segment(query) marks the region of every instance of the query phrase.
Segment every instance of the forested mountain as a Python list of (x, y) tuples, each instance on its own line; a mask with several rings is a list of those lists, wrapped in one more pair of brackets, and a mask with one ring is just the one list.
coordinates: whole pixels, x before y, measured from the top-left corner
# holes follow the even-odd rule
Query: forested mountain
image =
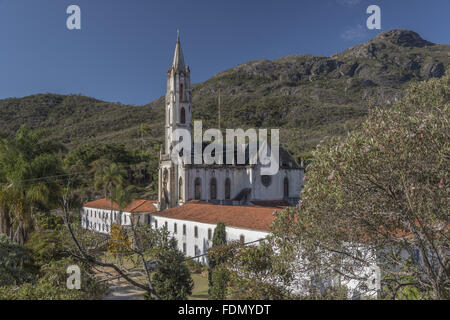
[[(401, 97), (408, 83), (442, 76), (450, 65), (450, 45), (434, 44), (423, 39), (416, 32), (405, 30), (393, 30), (381, 33), (371, 40), (329, 57), (306, 55), (293, 55), (274, 60), (260, 60), (244, 63), (234, 68), (219, 73), (207, 81), (193, 85), (192, 91), (194, 119), (204, 120), (204, 128), (217, 126), (217, 105), (218, 89), (221, 88), (221, 128), (251, 127), (281, 128), (280, 142), (297, 157), (307, 154), (324, 136), (344, 134), (358, 125), (371, 106), (380, 105), (388, 106)], [(0, 131), (10, 135), (23, 124), (48, 130), (47, 137), (62, 142), (70, 149), (85, 143), (121, 143), (131, 146), (139, 146), (141, 142), (140, 128), (142, 123), (148, 124), (148, 131), (144, 134), (146, 146), (161, 143), (164, 135), (164, 96), (144, 106), (134, 106), (105, 102), (93, 98), (77, 95), (40, 94), (26, 97), (0, 100)], [(161, 75), (161, 81), (165, 81), (165, 75)]]

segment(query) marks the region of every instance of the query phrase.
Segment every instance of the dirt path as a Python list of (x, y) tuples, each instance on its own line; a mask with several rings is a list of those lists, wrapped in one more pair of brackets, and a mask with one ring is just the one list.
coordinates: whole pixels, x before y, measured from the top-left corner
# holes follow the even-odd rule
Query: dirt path
[(103, 297), (103, 300), (143, 300), (143, 298), (145, 291), (137, 288), (128, 283), (127, 281), (122, 278), (120, 279), (115, 278), (116, 272), (111, 268), (97, 268), (96, 272), (101, 280), (106, 280), (109, 286), (109, 293)]
[(144, 291), (135, 287), (131, 285), (126, 281), (122, 280), (110, 280), (109, 283), (110, 292), (102, 300), (143, 300)]

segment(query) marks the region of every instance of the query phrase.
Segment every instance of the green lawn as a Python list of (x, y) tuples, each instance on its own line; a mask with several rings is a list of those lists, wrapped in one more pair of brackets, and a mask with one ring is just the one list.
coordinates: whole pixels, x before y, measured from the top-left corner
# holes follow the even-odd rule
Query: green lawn
[(203, 274), (191, 274), (192, 278), (194, 281), (194, 288), (192, 294), (189, 298), (191, 300), (207, 300), (208, 298), (208, 281), (207, 277), (202, 275)]

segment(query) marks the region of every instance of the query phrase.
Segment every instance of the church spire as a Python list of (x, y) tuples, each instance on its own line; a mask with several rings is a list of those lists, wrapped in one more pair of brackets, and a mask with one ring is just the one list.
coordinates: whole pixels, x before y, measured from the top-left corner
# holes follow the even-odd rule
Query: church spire
[(185, 72), (186, 70), (184, 62), (184, 59), (181, 47), (179, 32), (179, 30), (177, 30), (177, 41), (174, 56), (173, 63), (172, 65), (176, 72), (177, 71), (181, 71)]

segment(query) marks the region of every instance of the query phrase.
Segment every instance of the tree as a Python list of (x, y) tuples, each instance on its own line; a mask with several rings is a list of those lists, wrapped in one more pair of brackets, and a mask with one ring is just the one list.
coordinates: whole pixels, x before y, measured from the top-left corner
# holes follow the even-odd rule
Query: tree
[(139, 130), (141, 141), (141, 150), (143, 153), (144, 149), (144, 135), (148, 133), (150, 129), (148, 125), (144, 123), (142, 123), (139, 128)]
[(209, 298), (213, 300), (224, 300), (227, 295), (227, 291), (228, 283), (230, 279), (230, 274), (227, 268), (223, 266), (217, 266), (214, 270), (211, 275), (211, 286), (209, 290)]
[(13, 242), (5, 234), (0, 234), (0, 286), (17, 285), (33, 279), (32, 274), (26, 269), (26, 265), (31, 263), (31, 259), (26, 249), (22, 246)]
[(14, 137), (9, 139), (0, 139), (0, 177), (3, 181), (0, 185), (0, 222), (4, 225), (0, 228), (13, 239), (21, 244), (25, 243), (34, 226), (36, 213), (41, 212), (48, 212), (57, 201), (60, 190), (60, 186), (57, 179), (42, 179), (42, 177), (52, 176), (56, 177), (64, 173), (59, 159), (55, 153), (63, 148), (59, 145), (42, 140), (44, 134), (43, 130), (31, 130), (25, 126), (19, 129)]
[[(173, 252), (173, 244), (168, 246), (170, 236), (167, 230), (163, 229), (154, 229), (149, 225), (140, 223), (140, 216), (135, 217), (130, 225), (126, 228), (131, 244), (126, 246), (126, 252), (130, 251), (136, 258), (134, 262), (134, 266), (128, 267), (112, 262), (105, 262), (99, 254), (100, 249), (104, 247), (105, 242), (109, 241), (109, 236), (95, 233), (82, 229), (78, 220), (75, 224), (71, 218), (72, 212), (80, 210), (74, 203), (73, 196), (69, 181), (61, 200), (61, 208), (64, 215), (64, 219), (71, 245), (67, 245), (66, 251), (78, 261), (93, 267), (96, 266), (106, 269), (111, 269), (119, 274), (122, 278), (133, 286), (146, 291), (146, 297), (154, 299), (161, 299), (159, 293), (154, 286), (154, 282), (151, 278), (152, 266), (155, 259), (168, 262), (163, 264), (164, 268), (177, 268), (172, 271), (176, 275), (180, 274), (175, 282), (168, 281), (161, 285), (160, 290), (169, 297), (173, 297), (176, 291), (180, 290), (179, 295), (189, 294), (189, 282), (186, 278), (183, 285), (178, 280), (183, 280), (185, 269), (177, 266), (178, 257)], [(170, 284), (177, 287), (170, 289)], [(159, 280), (165, 279), (162, 275)], [(148, 261), (149, 257), (154, 260)], [(175, 265), (170, 266), (171, 262)], [(184, 266), (187, 270), (189, 275), (189, 270)]]
[[(90, 269), (90, 265), (81, 264), (73, 259), (67, 257), (59, 260), (53, 260), (44, 265), (41, 269), (40, 275), (37, 279), (16, 285), (0, 286), (0, 300), (76, 300), (99, 299), (108, 291), (105, 285), (96, 280)], [(71, 290), (66, 287), (67, 275), (67, 266), (76, 264), (80, 267), (81, 275), (81, 290)]]
[[(222, 222), (218, 222), (215, 229), (214, 230), (212, 248), (226, 244), (226, 227), (224, 223)], [(223, 259), (217, 259), (210, 255), (208, 255), (209, 266), (208, 273), (208, 277), (209, 287), (211, 288), (213, 285), (213, 274), (214, 268), (224, 262)]]
[[(361, 291), (368, 290), (364, 287), (369, 277), (363, 271), (376, 264), (380, 267), (382, 276), (383, 294), (393, 299), (399, 298), (399, 293), (405, 290), (414, 290), (419, 298), (443, 299), (449, 296), (450, 283), (449, 272), (449, 208), (450, 126), (450, 78), (448, 74), (442, 78), (414, 84), (408, 89), (403, 99), (391, 108), (376, 108), (369, 113), (360, 130), (356, 130), (343, 139), (337, 138), (329, 139), (318, 146), (305, 178), (306, 182), (301, 196), (302, 200), (298, 211), (287, 211), (280, 215), (274, 225), (275, 245), (281, 250), (280, 263), (292, 272), (300, 272), (322, 279), (332, 279), (353, 280), (360, 284)], [(293, 267), (293, 260), (299, 262)]]
[(122, 226), (114, 223), (111, 227), (110, 236), (110, 241), (108, 241), (108, 251), (118, 260), (120, 265), (122, 265), (122, 255), (131, 253), (131, 242), (126, 232)]
[(239, 241), (234, 241), (227, 244), (211, 248), (209, 252), (210, 257), (218, 261), (222, 261), (222, 264), (216, 266), (212, 273), (212, 285), (210, 288), (210, 299), (222, 300), (228, 297), (232, 299), (245, 300), (261, 300), (288, 299), (292, 298), (287, 289), (283, 287), (283, 280), (281, 276), (275, 272), (273, 260), (275, 256), (270, 242), (263, 242), (258, 245), (252, 244), (246, 244)]
[(114, 163), (112, 163), (109, 165), (104, 167), (103, 170), (97, 173), (95, 183), (96, 188), (100, 188), (103, 187), (105, 198), (107, 198), (109, 193), (111, 201), (112, 206), (112, 192), (113, 188), (122, 185), (126, 172), (121, 167)]
[(161, 262), (152, 278), (155, 289), (161, 297), (162, 299), (171, 300), (184, 300), (190, 295), (191, 295), (194, 284), (188, 268), (184, 262), (185, 258), (183, 253), (178, 250), (176, 239), (172, 238), (166, 244), (164, 249), (159, 251), (157, 259)]

